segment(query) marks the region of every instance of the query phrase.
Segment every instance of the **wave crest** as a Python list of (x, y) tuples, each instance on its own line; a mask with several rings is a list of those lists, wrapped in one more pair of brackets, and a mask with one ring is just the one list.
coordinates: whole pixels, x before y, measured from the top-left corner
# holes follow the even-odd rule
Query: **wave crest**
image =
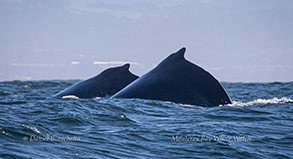
[(257, 104), (270, 104), (285, 103), (293, 103), (293, 100), (289, 98), (285, 97), (281, 98), (275, 98), (277, 97), (270, 99), (258, 99), (248, 102), (242, 102), (236, 101), (232, 101), (232, 104), (228, 104), (228, 106), (249, 106)]
[(80, 98), (74, 95), (68, 95), (66, 96), (62, 96), (62, 98), (67, 98), (78, 99)]

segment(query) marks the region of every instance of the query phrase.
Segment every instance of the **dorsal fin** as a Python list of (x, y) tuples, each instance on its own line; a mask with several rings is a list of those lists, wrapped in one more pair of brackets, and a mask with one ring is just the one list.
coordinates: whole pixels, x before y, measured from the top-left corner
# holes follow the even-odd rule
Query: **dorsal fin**
[(183, 47), (181, 49), (174, 53), (173, 53), (163, 60), (158, 66), (160, 66), (160, 65), (174, 61), (174, 60), (177, 61), (185, 60), (184, 54), (185, 54), (186, 49), (187, 48)]
[(184, 56), (186, 49), (187, 48), (183, 47), (175, 53), (177, 57), (178, 56), (185, 58), (184, 57)]
[(127, 63), (122, 66), (121, 67), (122, 69), (129, 70), (130, 66), (130, 65), (131, 64)]
[(186, 49), (187, 48), (183, 47), (181, 49), (174, 53), (169, 56), (170, 57), (172, 57), (172, 59), (185, 59), (184, 56)]

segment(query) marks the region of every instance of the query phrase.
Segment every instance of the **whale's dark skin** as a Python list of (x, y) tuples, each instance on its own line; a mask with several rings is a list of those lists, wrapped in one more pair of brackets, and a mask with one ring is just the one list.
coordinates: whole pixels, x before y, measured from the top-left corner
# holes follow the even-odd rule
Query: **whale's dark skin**
[(133, 81), (137, 79), (138, 77), (130, 72), (129, 69), (130, 65), (129, 64), (125, 64), (125, 65), (118, 67), (110, 68), (102, 72), (96, 76), (73, 85), (60, 92), (53, 96), (56, 97), (61, 97), (66, 96), (73, 95), (80, 98), (84, 98), (101, 97), (110, 96), (122, 89)]
[(181, 48), (178, 52), (172, 54), (165, 59), (155, 68), (133, 82), (110, 98), (136, 98), (156, 100), (169, 101), (177, 103), (186, 104), (196, 105), (201, 106), (208, 106), (206, 107), (223, 105), (231, 103), (231, 101), (229, 97), (223, 88), (217, 80), (209, 73), (200, 67), (188, 61), (184, 58), (185, 48)]

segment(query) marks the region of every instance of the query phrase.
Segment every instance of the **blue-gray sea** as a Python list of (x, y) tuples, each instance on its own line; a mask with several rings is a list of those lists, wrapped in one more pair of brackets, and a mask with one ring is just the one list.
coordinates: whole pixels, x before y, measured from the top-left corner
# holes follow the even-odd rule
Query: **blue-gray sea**
[(51, 96), (76, 82), (76, 80), (55, 80), (51, 81), (20, 81), (0, 82), (0, 158), (245, 158), (249, 159), (266, 158), (292, 158), (293, 154), (293, 82), (283, 83), (278, 82), (270, 83), (233, 83), (221, 82), (234, 103), (227, 106), (211, 107), (205, 107), (177, 104), (170, 102), (135, 99), (111, 99), (107, 98), (101, 99), (97, 98), (85, 99), (68, 98), (56, 99)]

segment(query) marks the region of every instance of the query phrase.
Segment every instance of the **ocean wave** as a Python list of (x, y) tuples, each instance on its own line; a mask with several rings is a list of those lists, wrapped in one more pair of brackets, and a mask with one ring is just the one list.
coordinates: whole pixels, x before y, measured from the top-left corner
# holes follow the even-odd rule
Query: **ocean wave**
[(21, 126), (29, 130), (33, 131), (33, 132), (41, 135), (43, 133), (35, 127), (34, 127), (27, 125), (24, 124)]
[[(71, 85), (77, 81), (15, 81), (13, 82), (0, 82), (0, 148), (1, 152), (0, 158), (90, 158), (94, 156), (98, 158), (138, 158), (159, 158), (164, 155), (173, 158), (182, 158), (190, 156), (201, 158), (248, 158), (290, 158), (292, 151), (290, 145), (293, 141), (292, 132), (293, 83), (223, 83), (234, 103), (227, 106), (206, 107), (184, 104), (179, 104), (168, 101), (137, 99), (107, 98), (71, 99), (52, 98), (53, 94)], [(174, 136), (195, 139), (199, 138), (200, 142), (187, 140), (176, 142), (172, 140)]]
[(232, 101), (232, 104), (228, 104), (228, 106), (249, 106), (259, 104), (271, 104), (286, 103), (293, 103), (293, 100), (289, 98), (285, 97), (279, 98), (274, 97), (276, 98), (268, 99), (258, 99), (248, 102)]
[[(279, 104), (284, 103), (293, 103), (293, 100), (289, 98), (285, 97), (279, 98), (274, 97), (276, 98), (268, 99), (257, 99), (252, 101), (246, 102), (236, 101), (232, 101), (232, 104), (222, 105), (219, 106), (250, 106), (258, 104), (276, 104), (281, 103)], [(202, 106), (186, 104), (180, 104), (178, 105), (189, 107), (202, 107)]]

